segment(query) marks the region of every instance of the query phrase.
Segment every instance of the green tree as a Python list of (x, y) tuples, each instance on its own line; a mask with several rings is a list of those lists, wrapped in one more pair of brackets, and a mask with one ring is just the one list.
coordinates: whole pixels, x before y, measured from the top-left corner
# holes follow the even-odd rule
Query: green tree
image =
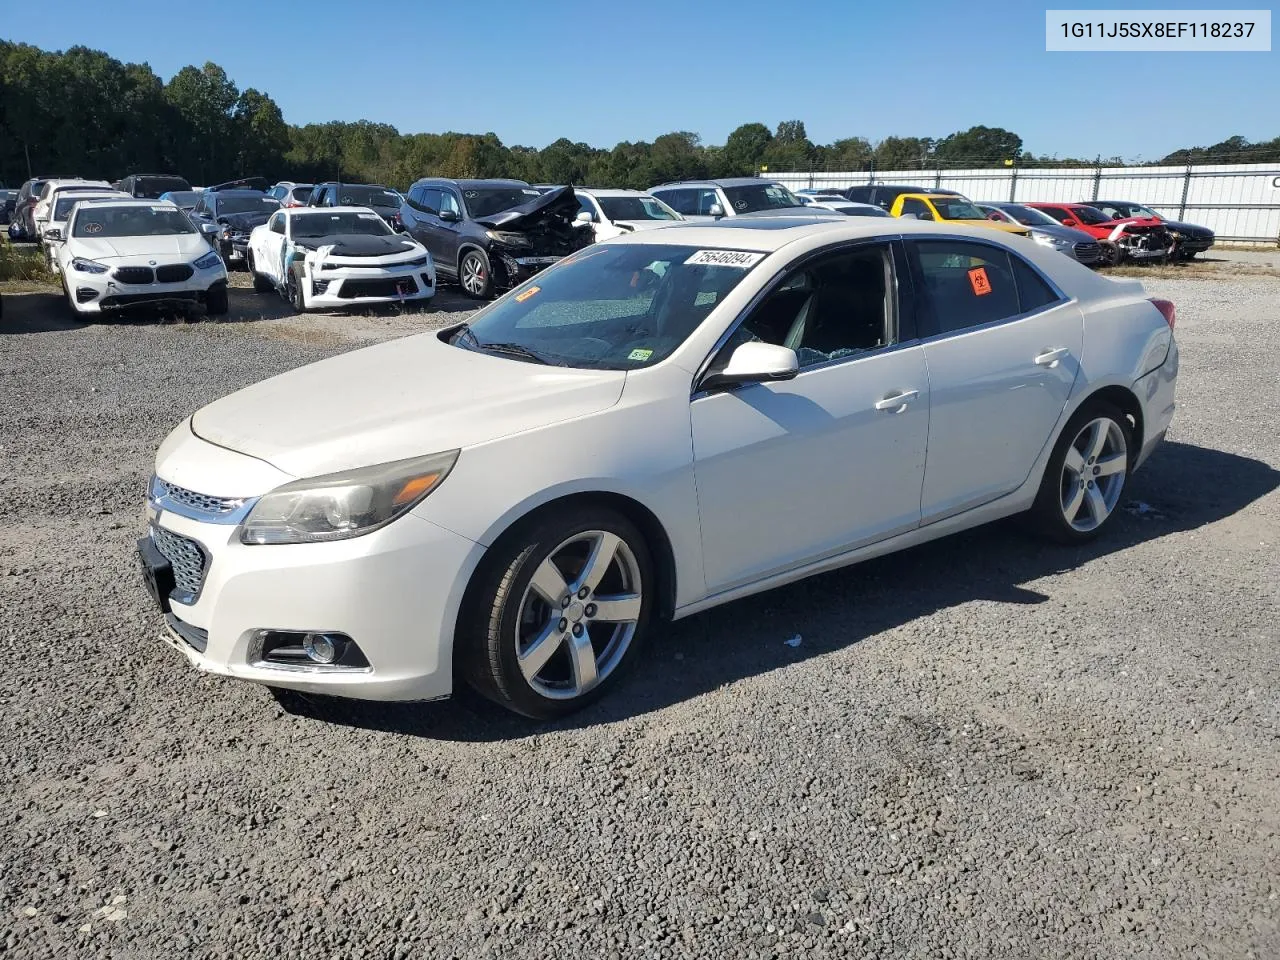
[(768, 127), (761, 123), (744, 123), (729, 134), (722, 151), (720, 171), (721, 176), (745, 176), (755, 174), (764, 160), (766, 151), (774, 138)]

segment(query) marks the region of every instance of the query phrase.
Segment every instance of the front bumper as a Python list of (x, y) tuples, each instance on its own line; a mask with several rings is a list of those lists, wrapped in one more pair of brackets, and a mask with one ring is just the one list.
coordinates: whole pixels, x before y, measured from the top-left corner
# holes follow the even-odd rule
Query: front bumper
[(436, 277), (433, 263), (429, 259), (423, 265), (376, 266), (322, 265), (317, 269), (315, 265), (309, 265), (305, 278), (308, 307), (345, 307), (363, 305), (425, 300), (434, 296), (436, 288)]
[(1198, 238), (1179, 236), (1177, 246), (1178, 251), (1187, 254), (1203, 253), (1213, 247), (1216, 237)]
[[(163, 510), (149, 522), (201, 546), (207, 558), (197, 594), (173, 593), (162, 637), (201, 671), (303, 692), (372, 700), (420, 700), (444, 698), (452, 693), (452, 635), (467, 578), (479, 559), (482, 547), (411, 513), (373, 533), (350, 540), (316, 544), (252, 546), (239, 543), (238, 526), (203, 522)], [(369, 667), (264, 664), (254, 644), (261, 630), (343, 633), (353, 639), (367, 659)]]
[(198, 270), (187, 280), (171, 283), (130, 284), (114, 279), (111, 274), (90, 274), (72, 269), (65, 271), (66, 285), (75, 304), (75, 309), (81, 313), (100, 313), (145, 306), (165, 306), (196, 307), (206, 304), (209, 290), (216, 286), (227, 284), (226, 270), (219, 266), (214, 269)]
[(495, 256), (490, 258), (500, 264), (505, 276), (501, 284), (511, 288), (521, 283), (561, 260), (564, 256), (516, 256), (509, 253), (495, 251)]

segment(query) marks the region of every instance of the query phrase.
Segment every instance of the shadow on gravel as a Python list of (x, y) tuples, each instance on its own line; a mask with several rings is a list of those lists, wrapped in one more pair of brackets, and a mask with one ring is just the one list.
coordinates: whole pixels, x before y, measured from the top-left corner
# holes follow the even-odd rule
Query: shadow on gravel
[[(560, 722), (540, 724), (509, 715), (464, 689), (450, 702), (421, 704), (376, 704), (274, 692), (287, 712), (341, 725), (456, 741), (488, 741), (521, 738), (530, 734), (598, 725), (654, 711), (738, 681), (847, 646), (908, 621), (977, 599), (1010, 604), (1038, 604), (1050, 598), (1021, 584), (1080, 567), (1096, 558), (1174, 533), (1194, 529), (1229, 517), (1280, 486), (1280, 472), (1257, 460), (1183, 443), (1165, 442), (1132, 481), (1120, 516), (1102, 539), (1081, 548), (1060, 547), (1023, 534), (1015, 521), (991, 525), (754, 596), (677, 622), (653, 636), (631, 677), (597, 704)], [(800, 633), (801, 646), (792, 648), (782, 642)]]
[[(198, 313), (190, 322), (170, 311), (162, 312), (140, 308), (126, 312), (100, 315), (91, 324), (73, 315), (61, 292), (3, 293), (3, 315), (0, 319), (0, 334), (31, 334), (77, 330), (93, 325), (157, 324), (191, 322), (237, 323), (281, 319), (296, 316), (292, 306), (275, 293), (256, 293), (248, 288), (232, 287), (229, 291), (229, 312), (224, 316), (208, 317)], [(441, 288), (426, 308), (391, 304), (348, 311), (326, 311), (326, 315), (387, 315), (399, 313), (421, 313), (428, 316), (470, 312), (484, 305), (454, 289)]]

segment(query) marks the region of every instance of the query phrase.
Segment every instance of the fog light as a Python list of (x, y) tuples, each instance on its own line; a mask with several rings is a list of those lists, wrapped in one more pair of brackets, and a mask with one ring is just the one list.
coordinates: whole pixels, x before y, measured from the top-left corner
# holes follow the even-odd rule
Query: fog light
[(340, 638), (327, 634), (306, 634), (303, 639), (303, 649), (307, 656), (313, 661), (324, 664), (331, 664), (336, 662), (342, 653), (342, 642)]
[(330, 281), (328, 280), (312, 279), (312, 289), (313, 295), (322, 295), (326, 293), (328, 289)]

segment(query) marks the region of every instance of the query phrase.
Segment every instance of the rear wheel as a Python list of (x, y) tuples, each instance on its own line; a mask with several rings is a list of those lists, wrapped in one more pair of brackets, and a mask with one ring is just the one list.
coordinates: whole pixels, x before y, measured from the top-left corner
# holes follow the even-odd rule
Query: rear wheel
[(638, 653), (654, 611), (655, 581), (651, 556), (643, 536), (625, 517), (607, 508), (589, 507), (552, 512), (498, 542), (477, 572), (469, 591), (457, 638), (460, 668), (467, 681), (482, 694), (510, 710), (539, 720), (565, 715), (595, 700), (613, 686)]
[(492, 294), (493, 285), (489, 260), (483, 251), (472, 249), (465, 252), (459, 263), (459, 280), (465, 294), (478, 299), (488, 299)]
[(1127, 482), (1133, 459), (1132, 425), (1119, 409), (1103, 401), (1088, 402), (1071, 418), (1059, 439), (1049, 460), (1032, 512), (1032, 518), (1038, 528), (1049, 537), (1065, 543), (1081, 543), (1097, 537), (1114, 516)]

